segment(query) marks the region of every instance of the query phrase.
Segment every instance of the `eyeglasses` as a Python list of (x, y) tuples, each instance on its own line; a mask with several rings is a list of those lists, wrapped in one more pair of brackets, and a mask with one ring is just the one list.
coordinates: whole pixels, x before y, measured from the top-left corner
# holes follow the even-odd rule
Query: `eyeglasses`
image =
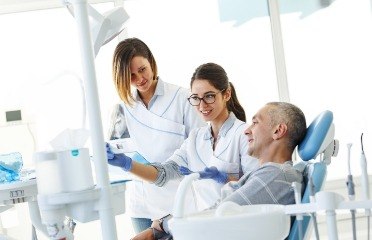
[(199, 96), (193, 95), (188, 98), (189, 103), (193, 106), (198, 106), (201, 102), (202, 101), (207, 104), (213, 104), (216, 100), (216, 95), (223, 92), (225, 89), (222, 90), (216, 93), (209, 93), (205, 94), (202, 98), (197, 97)]

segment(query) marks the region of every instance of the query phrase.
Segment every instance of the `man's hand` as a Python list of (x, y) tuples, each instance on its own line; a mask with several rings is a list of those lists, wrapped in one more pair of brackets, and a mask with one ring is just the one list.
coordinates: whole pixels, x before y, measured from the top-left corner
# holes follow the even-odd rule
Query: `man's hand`
[(151, 227), (143, 231), (137, 235), (133, 238), (130, 240), (154, 240), (167, 239), (170, 235), (163, 231), (162, 226), (161, 228), (160, 220), (154, 220), (151, 225)]
[(130, 239), (132, 240), (155, 240), (154, 234), (153, 233), (153, 229), (151, 228), (149, 228), (141, 232), (133, 238)]
[(115, 166), (120, 167), (124, 170), (126, 171), (130, 171), (132, 168), (132, 159), (124, 154), (114, 154), (111, 149), (109, 144), (107, 142), (106, 144), (106, 153), (108, 161), (109, 164)]

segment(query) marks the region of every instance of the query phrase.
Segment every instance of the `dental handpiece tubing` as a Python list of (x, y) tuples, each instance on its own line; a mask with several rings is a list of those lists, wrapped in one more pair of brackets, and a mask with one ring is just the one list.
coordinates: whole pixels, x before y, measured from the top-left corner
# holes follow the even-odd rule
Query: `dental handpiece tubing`
[[(360, 159), (361, 173), (361, 180), (363, 196), (363, 200), (369, 200), (370, 195), (369, 190), (369, 181), (367, 168), (367, 164), (366, 157), (364, 152), (363, 141), (363, 132), (361, 135), (361, 155)], [(367, 239), (369, 240), (370, 238), (370, 220), (371, 210), (369, 209), (365, 209), (365, 213), (367, 217)]]
[(361, 139), (361, 146), (362, 150), (360, 160), (361, 171), (362, 175), (361, 177), (361, 181), (363, 192), (363, 199), (365, 200), (369, 200), (370, 195), (369, 190), (369, 182), (367, 168), (367, 164), (363, 146), (363, 134), (362, 132)]

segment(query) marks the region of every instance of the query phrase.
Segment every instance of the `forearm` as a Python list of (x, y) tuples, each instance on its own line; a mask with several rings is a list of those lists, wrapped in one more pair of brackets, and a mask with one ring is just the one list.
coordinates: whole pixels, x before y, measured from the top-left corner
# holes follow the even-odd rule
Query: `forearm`
[(154, 220), (151, 225), (151, 227), (143, 231), (137, 235), (133, 238), (130, 240), (149, 240), (166, 239), (170, 239), (171, 236), (169, 231), (167, 222), (172, 217), (168, 215), (158, 220)]
[(133, 174), (141, 178), (146, 181), (153, 182), (157, 179), (158, 173), (158, 171), (154, 166), (150, 165), (146, 165), (133, 161), (132, 164), (132, 169), (129, 171)]
[(168, 162), (164, 164), (158, 163), (154, 163), (149, 165), (145, 165), (134, 161), (132, 163), (132, 167), (130, 171), (133, 174), (137, 176), (146, 181), (148, 181), (155, 184), (156, 185), (161, 187), (166, 184), (169, 180), (181, 178), (182, 176), (178, 170), (179, 166), (178, 164), (172, 161)]

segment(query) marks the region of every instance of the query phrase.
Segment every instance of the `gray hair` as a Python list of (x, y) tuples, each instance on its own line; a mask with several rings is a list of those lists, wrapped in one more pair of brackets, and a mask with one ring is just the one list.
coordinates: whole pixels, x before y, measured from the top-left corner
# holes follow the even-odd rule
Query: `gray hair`
[(286, 123), (288, 130), (288, 145), (291, 150), (294, 150), (297, 145), (301, 143), (306, 134), (307, 129), (306, 124), (306, 119), (304, 114), (301, 109), (294, 105), (290, 103), (284, 102), (270, 102), (265, 105), (272, 106), (268, 113), (271, 119), (271, 126), (282, 123)]

